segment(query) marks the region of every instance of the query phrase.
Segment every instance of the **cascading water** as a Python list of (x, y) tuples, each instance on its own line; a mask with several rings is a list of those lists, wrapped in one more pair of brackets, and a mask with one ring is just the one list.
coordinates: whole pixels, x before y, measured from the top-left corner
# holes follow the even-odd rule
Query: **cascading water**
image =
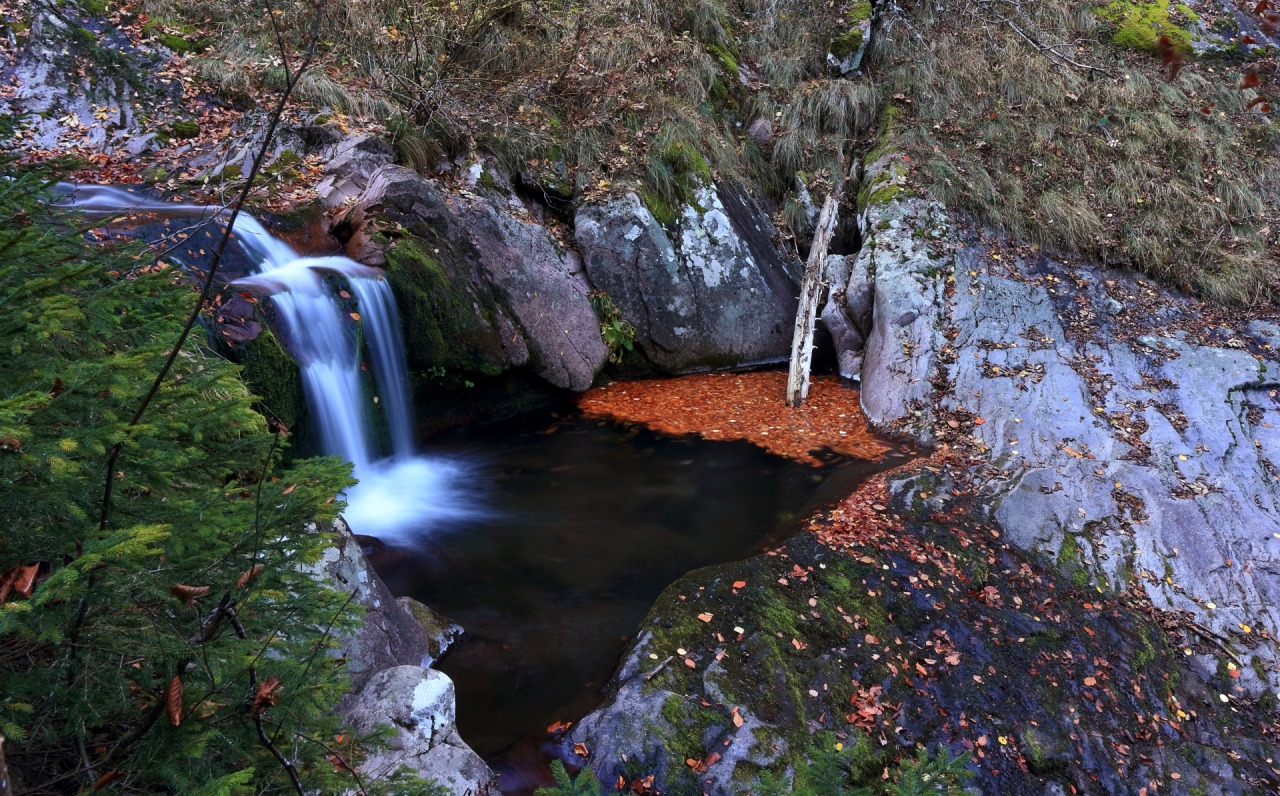
[[(300, 367), (305, 395), (323, 452), (350, 461), (359, 484), (347, 492), (345, 517), (354, 531), (392, 542), (405, 542), (443, 524), (475, 516), (474, 501), (466, 500), (466, 467), (459, 461), (415, 456), (412, 406), (399, 319), (393, 295), (381, 272), (342, 256), (302, 257), (252, 217), (241, 212), (234, 224), (235, 239), (258, 263), (258, 273), (232, 283), (269, 293), (284, 335)], [(150, 200), (113, 186), (60, 186), (64, 204), (92, 214), (114, 214), (133, 211), (175, 217), (216, 219), (222, 215), (220, 209)], [(361, 377), (358, 341), (350, 332), (345, 313), (324, 276), (331, 274), (343, 276), (355, 299), (377, 390), (375, 400), (386, 416), (392, 456), (379, 457)]]

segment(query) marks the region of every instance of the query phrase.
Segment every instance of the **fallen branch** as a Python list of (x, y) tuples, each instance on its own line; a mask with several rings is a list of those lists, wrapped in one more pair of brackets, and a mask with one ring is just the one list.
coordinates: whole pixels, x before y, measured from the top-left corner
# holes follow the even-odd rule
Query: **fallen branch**
[(669, 656), (664, 660), (653, 670), (643, 676), (646, 681), (651, 680), (665, 668), (674, 658), (674, 656)]

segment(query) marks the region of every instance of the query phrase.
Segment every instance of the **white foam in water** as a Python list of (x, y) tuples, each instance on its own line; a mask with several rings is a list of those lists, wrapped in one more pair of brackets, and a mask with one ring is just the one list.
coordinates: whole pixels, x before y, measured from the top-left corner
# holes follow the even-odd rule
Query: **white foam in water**
[[(391, 544), (408, 544), (429, 532), (483, 514), (470, 488), (469, 468), (462, 461), (415, 456), (412, 409), (403, 342), (394, 298), (381, 272), (344, 257), (301, 257), (285, 243), (271, 235), (255, 218), (242, 213), (237, 217), (234, 231), (243, 248), (260, 259), (260, 273), (235, 282), (268, 292), (284, 327), (284, 334), (299, 363), (306, 397), (323, 452), (351, 461), (358, 484), (346, 493), (348, 508), (343, 514), (354, 532), (377, 537)], [(359, 372), (359, 355), (345, 324), (343, 307), (322, 278), (327, 271), (345, 276), (355, 297), (392, 445), (392, 457), (379, 459), (375, 450)], [(59, 184), (60, 203), (89, 213), (108, 214), (136, 211), (200, 218), (223, 214), (217, 208), (157, 201), (111, 186), (83, 186)]]

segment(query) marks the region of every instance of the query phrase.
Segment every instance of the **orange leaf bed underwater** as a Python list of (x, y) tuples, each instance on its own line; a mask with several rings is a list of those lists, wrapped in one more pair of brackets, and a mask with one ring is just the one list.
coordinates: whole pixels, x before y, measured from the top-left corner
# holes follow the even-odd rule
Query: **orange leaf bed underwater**
[(587, 417), (639, 423), (659, 432), (678, 435), (695, 433), (708, 440), (746, 440), (778, 455), (816, 466), (823, 463), (811, 453), (824, 449), (855, 458), (877, 460), (894, 447), (871, 432), (860, 409), (858, 391), (845, 387), (833, 376), (816, 376), (812, 381), (809, 396), (802, 407), (795, 410), (784, 405), (786, 374), (781, 372), (751, 372), (690, 375), (676, 378), (612, 383), (581, 394), (577, 403)]

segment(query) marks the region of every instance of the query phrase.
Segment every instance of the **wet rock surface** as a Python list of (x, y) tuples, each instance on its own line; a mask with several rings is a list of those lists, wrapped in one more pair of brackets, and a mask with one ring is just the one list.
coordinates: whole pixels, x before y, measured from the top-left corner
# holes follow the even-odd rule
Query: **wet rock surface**
[[(946, 744), (952, 753), (972, 752), (977, 788), (985, 793), (1272, 793), (1279, 783), (1275, 597), (1280, 589), (1278, 489), (1280, 326), (1267, 314), (1216, 307), (1171, 293), (1129, 273), (1058, 259), (986, 232), (935, 204), (890, 191), (870, 195), (862, 221), (866, 240), (853, 264), (833, 262), (828, 323), (847, 367), (861, 348), (862, 406), (873, 423), (937, 445), (935, 457), (870, 483), (782, 550), (737, 564), (690, 573), (659, 600), (609, 689), (606, 705), (577, 724), (566, 742), (585, 743), (596, 770), (642, 787), (650, 774), (668, 791), (742, 792), (765, 769), (790, 775), (822, 730), (842, 733), (879, 771), (919, 744)], [(864, 272), (872, 283), (868, 327), (847, 296)]]
[(575, 215), (575, 238), (593, 286), (608, 294), (636, 329), (636, 340), (652, 364), (669, 373), (781, 360), (788, 354), (796, 306), (794, 276), (772, 245), (773, 225), (750, 197), (731, 187), (698, 188), (694, 206), (683, 207), (678, 223), (667, 231), (633, 192), (600, 204), (584, 204)]
[(601, 338), (599, 322), (591, 305), (586, 275), (576, 253), (562, 245), (515, 194), (495, 189), (450, 191), (444, 185), (398, 166), (384, 165), (372, 174), (352, 213), (359, 236), (389, 232), (401, 239), (386, 252), (388, 272), (404, 320), (411, 367), (424, 370), (434, 367), (469, 369), (492, 376), (514, 367), (526, 368), (556, 387), (585, 390), (606, 362), (609, 353)]
[[(1067, 572), (1105, 591), (1140, 582), (1157, 609), (1200, 626), (1209, 642), (1227, 647), (1245, 669), (1238, 684), (1253, 694), (1280, 686), (1275, 644), (1280, 590), (1280, 442), (1273, 430), (1280, 422), (1280, 359), (1269, 344), (1272, 323), (1175, 295), (1143, 279), (1082, 264), (1068, 264), (938, 216), (938, 211), (915, 199), (873, 207), (869, 216), (890, 222), (874, 239), (877, 268), (888, 258), (896, 270), (877, 270), (875, 329), (866, 355), (883, 377), (864, 376), (863, 403), (874, 420), (936, 442), (972, 446), (998, 470), (983, 500), (992, 517), (1018, 546), (1058, 562)], [(926, 307), (920, 297), (895, 296), (902, 281), (883, 278), (900, 271), (929, 284), (935, 292)], [(917, 314), (905, 327), (892, 321), (898, 312)]]
[(585, 744), (589, 762), (605, 780), (643, 789), (646, 778), (661, 792), (745, 793), (765, 769), (789, 776), (824, 731), (855, 749), (871, 784), (919, 744), (946, 746), (952, 755), (970, 752), (975, 788), (984, 793), (1255, 793), (1276, 788), (1276, 717), (1236, 690), (1237, 681), (1225, 667), (1185, 667), (1182, 639), (1161, 629), (1157, 615), (1140, 590), (1108, 595), (1080, 585), (1008, 542), (996, 524), (982, 521), (985, 470), (948, 453), (878, 476), (783, 547), (746, 561), (692, 572), (662, 594), (626, 654), (603, 707), (585, 718), (563, 739), (565, 756), (573, 757), (572, 744)]
[(353, 592), (353, 602), (365, 608), (364, 623), (356, 633), (340, 640), (353, 687), (336, 709), (359, 731), (367, 733), (387, 725), (395, 731), (386, 748), (366, 760), (360, 768), (363, 775), (376, 779), (404, 766), (426, 779), (434, 779), (454, 796), (476, 796), (497, 792), (496, 777), (478, 755), (457, 734), (455, 693), (452, 681), (441, 672), (429, 668), (463, 632), (461, 627), (410, 597), (395, 598), (367, 560), (361, 542), (340, 518), (333, 526), (338, 538), (316, 568), (337, 590)]

